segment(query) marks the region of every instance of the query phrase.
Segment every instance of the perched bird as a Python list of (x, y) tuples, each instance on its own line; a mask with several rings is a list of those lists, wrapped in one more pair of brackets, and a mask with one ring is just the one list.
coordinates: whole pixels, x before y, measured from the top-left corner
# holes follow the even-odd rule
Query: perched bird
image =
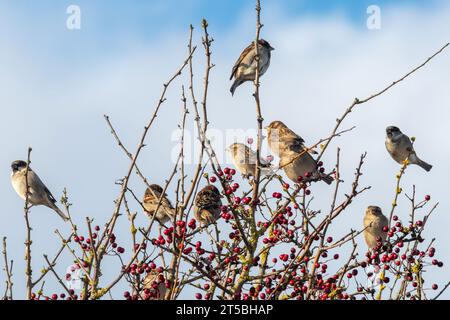
[(386, 227), (388, 229), (389, 222), (386, 216), (383, 215), (381, 208), (374, 206), (369, 206), (366, 210), (363, 222), (365, 227), (364, 234), (365, 241), (369, 249), (372, 249), (376, 247), (378, 242), (384, 242), (387, 237), (387, 231), (382, 230)]
[(386, 128), (386, 138), (385, 143), (387, 150), (393, 159), (400, 164), (403, 164), (406, 159), (409, 163), (417, 165), (421, 167), (428, 172), (432, 169), (432, 165), (431, 165), (420, 159), (417, 155), (415, 151), (412, 143), (409, 137), (401, 132), (399, 128), (394, 126), (390, 126)]
[(147, 300), (164, 300), (165, 296), (167, 290), (164, 282), (160, 276), (160, 274), (154, 270), (153, 270), (147, 274), (142, 283), (143, 287), (143, 291), (144, 295), (143, 298)]
[(173, 220), (176, 213), (176, 211), (167, 197), (167, 194), (163, 193), (163, 188), (157, 184), (153, 184), (148, 188), (146, 189), (143, 201), (143, 205), (146, 212), (152, 218), (158, 206), (161, 197), (161, 203), (159, 206), (155, 219), (159, 221), (162, 225), (169, 221)]
[(27, 172), (27, 162), (20, 160), (16, 161), (12, 162), (11, 166), (12, 170), (11, 177), (12, 186), (18, 195), (25, 200), (26, 198), (27, 180), (28, 182), (29, 192), (28, 197), (28, 201), (31, 206), (44, 205), (54, 210), (64, 221), (68, 221), (69, 219), (56, 205), (56, 201), (55, 199), (49, 190), (44, 184), (36, 173), (29, 167)]
[[(268, 144), (271, 151), (276, 155), (280, 157), (282, 153), (285, 153), (291, 151), (299, 153), (305, 149), (304, 143), (304, 139), (299, 136), (294, 132), (287, 127), (283, 122), (279, 121), (272, 121), (266, 128), (268, 135)], [(308, 153), (313, 154), (317, 154), (317, 152), (313, 150), (308, 150)]]
[(300, 176), (306, 181), (322, 180), (328, 184), (332, 183), (334, 179), (331, 177), (319, 171), (318, 165), (316, 161), (312, 156), (316, 152), (312, 150), (308, 150), (304, 145), (304, 140), (290, 129), (281, 121), (275, 121), (265, 128), (268, 130), (268, 142), (270, 150), (280, 158), (279, 167), (283, 169), (288, 178), (297, 183)]
[(195, 219), (203, 224), (208, 224), (213, 223), (220, 217), (222, 204), (221, 197), (222, 197), (219, 191), (216, 187), (212, 185), (208, 185), (198, 192), (195, 199), (194, 213)]
[[(241, 143), (234, 143), (227, 148), (230, 153), (232, 157), (232, 161), (235, 166), (238, 170), (243, 176), (243, 177), (248, 178), (255, 175), (256, 166), (257, 162), (257, 154), (249, 147)], [(273, 171), (269, 162), (261, 158), (260, 159), (260, 164), (261, 174), (264, 175), (273, 174)]]
[[(253, 42), (243, 50), (240, 56), (233, 67), (230, 79), (231, 80), (235, 78), (234, 82), (231, 87), (230, 92), (234, 95), (236, 88), (246, 81), (255, 81), (257, 63), (255, 58), (256, 56), (256, 52), (254, 42)], [(267, 70), (270, 64), (271, 52), (274, 48), (270, 46), (270, 45), (266, 40), (260, 39), (259, 42), (258, 49), (260, 58), (259, 61), (259, 76), (262, 76)]]

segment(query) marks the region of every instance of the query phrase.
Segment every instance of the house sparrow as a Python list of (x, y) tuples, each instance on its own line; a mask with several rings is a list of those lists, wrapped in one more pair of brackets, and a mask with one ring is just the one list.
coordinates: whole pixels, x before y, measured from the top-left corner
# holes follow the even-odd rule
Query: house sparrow
[(44, 184), (36, 173), (29, 167), (27, 175), (27, 162), (18, 159), (11, 164), (12, 171), (11, 176), (11, 180), (13, 188), (20, 197), (25, 200), (27, 190), (26, 173), (28, 178), (28, 184), (29, 190), (28, 201), (31, 206), (44, 205), (54, 210), (64, 221), (68, 221), (69, 219), (56, 205), (56, 201), (55, 199), (49, 190)]
[[(256, 67), (257, 63), (255, 59), (256, 53), (254, 42), (253, 42), (243, 50), (240, 56), (233, 67), (232, 72), (230, 79), (236, 78), (230, 90), (231, 94), (234, 95), (236, 88), (246, 81), (254, 81), (256, 74)], [(270, 64), (271, 52), (274, 48), (270, 46), (268, 42), (260, 38), (258, 48), (260, 58), (259, 63), (259, 75), (262, 76), (267, 70)]]
[(288, 178), (294, 182), (298, 182), (298, 178), (301, 177), (308, 181), (322, 180), (328, 184), (332, 183), (334, 179), (331, 177), (319, 172), (316, 160), (310, 155), (316, 153), (315, 151), (309, 150), (304, 146), (304, 140), (280, 121), (275, 121), (265, 128), (268, 130), (268, 142), (270, 150), (280, 158), (279, 167), (283, 169)]
[(382, 230), (384, 227), (388, 228), (389, 222), (387, 217), (383, 215), (381, 208), (374, 206), (369, 206), (366, 210), (363, 222), (365, 227), (364, 234), (365, 241), (370, 250), (376, 247), (379, 241), (384, 242), (387, 237), (387, 231)]
[(153, 270), (147, 274), (142, 283), (143, 287), (144, 298), (147, 300), (164, 300), (166, 292), (166, 287), (164, 281), (161, 281), (159, 273)]
[(195, 219), (203, 224), (208, 224), (213, 223), (220, 217), (222, 204), (221, 197), (222, 197), (219, 191), (216, 187), (212, 185), (208, 185), (198, 192), (195, 199), (194, 213)]
[[(273, 121), (265, 128), (268, 133), (268, 144), (270, 149), (273, 153), (279, 157), (283, 153), (290, 152), (288, 151), (300, 152), (304, 150), (304, 139), (299, 136), (294, 132), (287, 127), (283, 122), (279, 121)], [(307, 150), (311, 154), (317, 154), (317, 152), (313, 150)]]
[(412, 164), (415, 164), (421, 167), (428, 172), (432, 169), (432, 165), (429, 164), (423, 161), (417, 156), (412, 143), (409, 137), (401, 132), (399, 128), (394, 126), (390, 126), (386, 128), (386, 138), (385, 143), (387, 150), (393, 159), (400, 164), (403, 164), (406, 159)]
[[(230, 153), (232, 157), (232, 161), (235, 166), (242, 175), (247, 178), (255, 175), (257, 159), (257, 154), (249, 147), (241, 143), (234, 143), (227, 148)], [(273, 172), (270, 163), (261, 158), (260, 159), (260, 168), (263, 175), (273, 174)]]
[[(143, 201), (143, 205), (146, 212), (150, 217), (152, 217), (159, 204), (159, 200), (163, 192), (163, 188), (157, 184), (153, 184), (148, 188), (146, 189)], [(173, 220), (176, 213), (176, 211), (167, 197), (167, 194), (164, 193), (162, 197), (160, 206), (159, 207), (155, 218), (162, 224), (164, 224), (169, 221)]]

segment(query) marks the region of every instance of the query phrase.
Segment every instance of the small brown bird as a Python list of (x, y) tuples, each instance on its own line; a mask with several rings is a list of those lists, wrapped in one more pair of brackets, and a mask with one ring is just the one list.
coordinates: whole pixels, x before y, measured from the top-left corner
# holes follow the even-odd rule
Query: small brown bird
[(159, 273), (154, 270), (150, 271), (142, 282), (143, 286), (143, 298), (147, 300), (164, 300), (167, 289), (164, 282), (160, 276)]
[(389, 222), (386, 216), (384, 216), (381, 209), (377, 206), (369, 206), (366, 210), (363, 222), (365, 227), (364, 234), (365, 241), (369, 249), (375, 248), (379, 242), (383, 243), (387, 237), (387, 231), (382, 230), (386, 227), (388, 229)]
[[(157, 184), (153, 184), (148, 188), (146, 189), (143, 201), (143, 205), (147, 214), (151, 218), (158, 207), (159, 201), (163, 192), (163, 188)], [(176, 211), (167, 197), (167, 193), (162, 196), (160, 207), (159, 207), (155, 218), (162, 224), (164, 224), (174, 218)]]
[[(304, 147), (304, 139), (299, 136), (294, 132), (287, 127), (283, 122), (279, 121), (272, 121), (266, 128), (268, 135), (268, 144), (271, 151), (276, 155), (280, 157), (282, 153), (285, 153), (289, 151), (299, 152), (303, 151)], [(312, 154), (318, 154), (313, 150), (307, 151)]]
[(196, 220), (204, 225), (213, 223), (220, 217), (222, 204), (221, 197), (222, 197), (219, 191), (216, 187), (212, 185), (208, 185), (198, 192), (195, 199), (194, 214)]
[(268, 134), (268, 143), (270, 150), (280, 158), (279, 167), (283, 169), (288, 178), (294, 182), (298, 182), (298, 178), (301, 177), (306, 181), (310, 181), (321, 180), (329, 184), (333, 183), (333, 178), (320, 172), (316, 160), (310, 155), (316, 153), (314, 150), (307, 150), (304, 144), (305, 141), (298, 135), (291, 130), (281, 121), (275, 121), (266, 127)]
[[(255, 175), (256, 166), (257, 160), (257, 154), (249, 147), (241, 143), (234, 143), (227, 148), (231, 155), (233, 163), (238, 170), (243, 176), (244, 178), (248, 178)], [(269, 162), (261, 158), (260, 159), (260, 167), (262, 175), (269, 175), (274, 173)]]
[(420, 159), (417, 155), (415, 151), (412, 143), (409, 137), (401, 132), (399, 128), (394, 126), (390, 126), (386, 128), (386, 138), (385, 143), (387, 150), (391, 156), (397, 163), (402, 164), (406, 160), (410, 161), (408, 162), (419, 166), (428, 172), (432, 169), (432, 165), (431, 165)]
[(54, 210), (64, 221), (68, 221), (69, 219), (56, 205), (56, 200), (49, 190), (34, 171), (29, 167), (27, 173), (27, 162), (18, 159), (11, 164), (12, 173), (11, 174), (11, 182), (14, 189), (19, 196), (24, 200), (27, 198), (27, 184), (28, 186), (28, 205), (34, 206), (43, 205)]
[[(257, 63), (255, 58), (256, 56), (256, 52), (254, 42), (253, 42), (243, 50), (240, 56), (233, 67), (230, 80), (235, 79), (230, 91), (233, 96), (236, 88), (246, 81), (255, 81)], [(261, 39), (259, 41), (258, 49), (260, 58), (259, 63), (259, 76), (262, 76), (267, 70), (270, 64), (271, 55), (271, 51), (275, 49), (265, 40)]]

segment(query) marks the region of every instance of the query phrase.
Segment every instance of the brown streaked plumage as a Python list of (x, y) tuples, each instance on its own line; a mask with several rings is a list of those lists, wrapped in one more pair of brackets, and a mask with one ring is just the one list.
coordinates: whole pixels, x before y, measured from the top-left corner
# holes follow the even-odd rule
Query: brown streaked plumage
[[(143, 205), (147, 214), (148, 214), (150, 218), (154, 215), (154, 213), (157, 208), (163, 191), (162, 187), (156, 184), (152, 184), (145, 192), (143, 201)], [(171, 203), (167, 197), (167, 194), (163, 194), (161, 201), (161, 205), (159, 207), (155, 218), (162, 224), (164, 224), (169, 221), (172, 220), (175, 215), (175, 210)]]
[[(289, 151), (300, 152), (305, 148), (304, 144), (305, 142), (303, 138), (298, 135), (286, 126), (283, 122), (279, 121), (273, 121), (266, 127), (268, 134), (268, 141), (269, 147), (272, 152), (278, 156), (280, 156), (281, 153)], [(314, 154), (318, 154), (313, 150), (309, 150), (308, 152)]]
[(382, 230), (384, 227), (388, 227), (389, 223), (387, 217), (383, 215), (381, 208), (377, 206), (369, 206), (366, 210), (363, 222), (365, 230), (364, 231), (364, 238), (367, 245), (369, 249), (375, 248), (378, 244), (378, 240), (381, 240), (381, 244), (386, 240), (387, 236), (387, 232)]
[(216, 187), (212, 185), (208, 185), (198, 192), (195, 199), (194, 214), (196, 220), (204, 225), (214, 223), (220, 216), (222, 203), (221, 199), (221, 195), (219, 191)]
[[(233, 96), (236, 88), (246, 81), (254, 81), (256, 74), (256, 66), (257, 64), (255, 59), (256, 53), (254, 42), (253, 42), (243, 50), (240, 56), (233, 67), (230, 79), (236, 78), (230, 90)], [(274, 48), (270, 46), (270, 45), (266, 40), (260, 39), (258, 48), (259, 52), (260, 59), (259, 64), (259, 75), (262, 76), (267, 70), (270, 64), (271, 52)]]
[[(257, 162), (257, 154), (249, 147), (244, 144), (240, 143), (234, 143), (227, 148), (231, 155), (233, 163), (238, 170), (243, 176), (247, 178), (255, 175), (256, 166)], [(270, 163), (261, 158), (260, 159), (260, 164), (261, 174), (265, 175), (273, 173)]]
[[(268, 142), (270, 150), (280, 158), (279, 167), (283, 169), (288, 178), (294, 182), (298, 182), (298, 178), (303, 177), (305, 182), (307, 180), (311, 181), (322, 180), (328, 184), (332, 183), (334, 179), (331, 177), (319, 172), (316, 160), (311, 155), (315, 151), (307, 150), (304, 144), (305, 140), (290, 129), (281, 121), (273, 121), (270, 125), (266, 127), (268, 134)], [(312, 175), (305, 180), (308, 173)]]

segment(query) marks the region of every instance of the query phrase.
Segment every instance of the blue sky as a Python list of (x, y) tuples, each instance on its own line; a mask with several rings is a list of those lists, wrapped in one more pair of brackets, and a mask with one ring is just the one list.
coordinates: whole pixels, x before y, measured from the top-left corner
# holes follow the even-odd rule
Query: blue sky
[[(115, 143), (103, 119), (103, 114), (108, 114), (126, 145), (133, 149), (160, 93), (161, 84), (176, 70), (185, 56), (189, 24), (196, 26), (195, 40), (201, 53), (200, 22), (204, 16), (209, 22), (210, 33), (214, 38), (212, 59), (216, 66), (212, 71), (209, 103), (211, 127), (220, 130), (254, 127), (254, 105), (249, 86), (243, 85), (232, 99), (229, 93), (229, 72), (239, 53), (254, 37), (254, 0), (207, 1), (145, 0), (24, 1), (0, 0), (0, 111), (0, 143), (3, 147), (0, 159), (0, 193), (4, 200), (0, 236), (7, 235), (16, 261), (15, 286), (19, 297), (23, 291), (23, 229), (22, 202), (13, 191), (9, 181), (10, 161), (26, 157), (27, 146), (33, 146), (33, 166), (58, 200), (64, 187), (69, 189), (76, 221), (81, 225), (86, 215), (93, 216), (100, 225), (110, 216), (118, 189), (114, 182), (125, 174), (128, 162)], [(264, 76), (261, 89), (264, 119), (268, 120), (283, 120), (311, 144), (329, 133), (336, 119), (355, 96), (364, 97), (383, 87), (417, 65), (450, 39), (450, 6), (447, 1), (404, 0), (348, 1), (324, 1), (269, 0), (263, 1), (263, 35), (275, 48), (270, 68)], [(437, 236), (438, 257), (449, 263), (448, 231), (450, 204), (448, 189), (450, 150), (436, 146), (448, 144), (450, 110), (449, 84), (450, 56), (447, 51), (413, 77), (387, 94), (355, 111), (346, 124), (358, 126), (353, 133), (335, 141), (324, 160), (332, 167), (336, 146), (342, 147), (342, 173), (349, 182), (360, 154), (366, 150), (369, 154), (364, 183), (372, 186), (371, 192), (354, 202), (349, 214), (342, 217), (334, 227), (336, 234), (344, 234), (351, 228), (360, 228), (361, 213), (367, 205), (378, 204), (387, 211), (390, 205), (394, 177), (399, 168), (386, 154), (383, 141), (385, 125), (398, 124), (405, 132), (418, 137), (416, 144), (424, 159), (435, 166), (429, 174), (412, 167), (405, 179), (404, 190), (410, 190), (415, 183), (421, 195), (429, 194), (441, 204), (429, 227), (428, 236)], [(173, 166), (170, 155), (175, 143), (171, 137), (176, 127), (173, 117), (179, 119), (181, 83), (187, 84), (182, 76), (171, 89), (139, 162), (141, 168), (151, 181), (162, 184)], [(52, 254), (58, 246), (53, 229), (69, 230), (47, 208), (34, 208), (31, 216), (35, 232), (34, 252)], [(82, 14), (81, 31), (66, 30), (66, 7), (71, 4), (79, 4)], [(375, 3), (381, 8), (382, 28), (376, 32), (366, 29), (366, 7)], [(125, 219), (119, 222), (117, 234), (127, 246), (129, 225)], [(330, 196), (330, 189), (316, 184), (313, 190), (319, 199)], [(202, 57), (195, 57), (198, 88), (201, 84)], [(131, 185), (139, 195), (144, 192), (144, 186), (134, 176)], [(442, 283), (448, 280), (445, 274), (431, 273), (432, 281)], [(62, 272), (72, 259), (65, 255), (60, 266)], [(42, 259), (36, 254), (35, 269), (42, 267)], [(126, 285), (121, 284), (113, 296), (119, 297)], [(115, 273), (114, 269), (104, 272), (109, 280)], [(139, 213), (138, 218), (143, 225), (147, 219)], [(49, 278), (48, 286), (55, 288), (56, 284)], [(0, 285), (4, 275), (0, 272)]]
[[(118, 49), (129, 41), (158, 41), (167, 35), (177, 32), (185, 32), (190, 24), (198, 25), (202, 18), (207, 18), (214, 34), (219, 35), (235, 25), (243, 16), (254, 10), (254, 1), (242, 0), (219, 1), (197, 0), (184, 1), (172, 0), (136, 0), (124, 1), (117, 0), (109, 1), (104, 0), (56, 1), (43, 1), (22, 0), (18, 1), (1, 1), (16, 22), (26, 22), (16, 26), (22, 41), (28, 41), (29, 37), (36, 37), (40, 39), (38, 52), (42, 51), (45, 43), (44, 55), (50, 54), (63, 63), (68, 59), (73, 63), (83, 63), (90, 57), (103, 56)], [(366, 18), (366, 8), (372, 4), (384, 7), (395, 6), (405, 6), (432, 10), (439, 1), (413, 0), (346, 1), (330, 0), (307, 1), (301, 0), (284, 0), (282, 5), (278, 5), (278, 1), (270, 0), (265, 3), (266, 9), (262, 15), (269, 15), (274, 6), (281, 10), (286, 19), (301, 19), (301, 17), (318, 17), (336, 14), (341, 15), (354, 24), (364, 23)], [(65, 9), (72, 4), (79, 5), (82, 11), (82, 29), (78, 32), (68, 32), (62, 27), (66, 21)], [(59, 58), (57, 53), (63, 54), (64, 58)]]

